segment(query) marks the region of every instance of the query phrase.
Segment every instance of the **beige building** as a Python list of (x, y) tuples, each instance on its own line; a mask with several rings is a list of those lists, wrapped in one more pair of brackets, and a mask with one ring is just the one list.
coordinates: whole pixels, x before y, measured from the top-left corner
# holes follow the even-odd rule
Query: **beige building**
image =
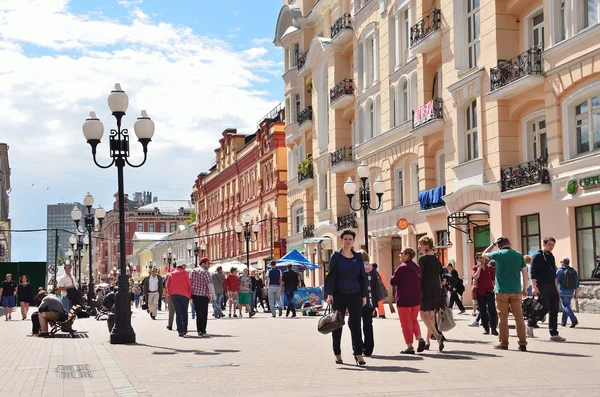
[[(288, 203), (291, 207), (289, 245), (303, 245), (308, 254), (315, 250), (311, 242), (332, 239), (329, 249), (336, 249), (338, 231), (349, 224), (344, 216), (351, 214), (342, 186), (348, 176), (356, 180), (356, 166), (363, 161), (371, 168), (370, 185), (381, 175), (386, 187), (381, 208), (368, 214), (369, 252), (387, 277), (394, 271), (400, 247), (415, 246), (419, 235), (433, 235), (444, 262), (454, 259), (461, 274), (469, 274), (475, 252), (483, 250), (492, 240), (503, 234), (511, 239), (515, 248), (526, 253), (538, 250), (545, 235), (557, 238), (556, 257), (569, 257), (583, 279), (590, 278), (595, 256), (600, 255), (600, 65), (600, 5), (598, 0), (437, 0), (356, 0), (352, 1), (294, 0), (284, 2), (277, 24), (275, 44), (284, 48), (286, 70), (284, 74), (286, 103), (292, 114), (286, 128), (289, 162)], [(305, 163), (296, 176), (292, 170), (311, 153), (313, 161), (312, 178), (306, 178)], [(361, 214), (357, 212), (359, 244), (363, 244)], [(396, 223), (401, 217), (409, 221), (406, 230), (399, 230)], [(329, 252), (321, 252), (321, 263)], [(300, 225), (308, 230), (303, 237)]]
[(11, 172), (8, 154), (9, 146), (5, 143), (0, 143), (0, 262), (11, 262), (11, 220), (9, 217), (9, 194), (11, 190)]

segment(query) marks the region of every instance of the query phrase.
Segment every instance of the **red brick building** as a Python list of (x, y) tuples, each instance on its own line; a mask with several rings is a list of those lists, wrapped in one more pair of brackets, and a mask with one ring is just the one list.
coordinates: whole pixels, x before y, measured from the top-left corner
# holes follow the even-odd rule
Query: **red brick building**
[(223, 132), (217, 149), (215, 162), (208, 172), (201, 173), (195, 182), (193, 194), (196, 203), (197, 219), (196, 231), (200, 241), (205, 243), (207, 247), (206, 255), (213, 261), (222, 261), (234, 259), (246, 262), (245, 241), (240, 244), (233, 227), (241, 222), (242, 215), (249, 213), (253, 222), (259, 223), (258, 240), (250, 244), (250, 262), (253, 267), (262, 268), (266, 258), (273, 256), (277, 258), (283, 255), (283, 239), (287, 234), (287, 211), (286, 198), (287, 162), (284, 126), (284, 110), (278, 107), (260, 121), (256, 133), (249, 135), (238, 134), (236, 129), (228, 129)]

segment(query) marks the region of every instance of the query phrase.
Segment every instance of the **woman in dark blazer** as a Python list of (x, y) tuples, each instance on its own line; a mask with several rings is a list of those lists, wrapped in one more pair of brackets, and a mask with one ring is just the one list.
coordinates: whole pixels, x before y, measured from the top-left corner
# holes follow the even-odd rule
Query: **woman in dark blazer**
[[(351, 334), (354, 358), (358, 366), (367, 364), (362, 357), (363, 347), (361, 331), (361, 308), (366, 305), (366, 298), (367, 294), (365, 270), (361, 254), (353, 250), (356, 234), (350, 230), (344, 230), (341, 235), (343, 248), (333, 253), (330, 259), (328, 273), (324, 285), (328, 303), (333, 305), (333, 309), (343, 313), (347, 310), (349, 315), (348, 324)], [(332, 332), (334, 354), (338, 364), (342, 364), (341, 345), (342, 327)]]

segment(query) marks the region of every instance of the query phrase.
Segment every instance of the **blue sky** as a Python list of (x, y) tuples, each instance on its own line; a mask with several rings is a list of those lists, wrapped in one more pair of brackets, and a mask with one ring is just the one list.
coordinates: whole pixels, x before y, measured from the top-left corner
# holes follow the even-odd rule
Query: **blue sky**
[[(245, 133), (253, 132), (257, 121), (283, 98), (282, 52), (272, 44), (276, 21), (282, 2), (278, 0), (211, 2), (206, 1), (156, 0), (4, 0), (0, 5), (0, 105), (6, 112), (0, 121), (1, 139), (10, 145), (9, 156), (12, 170), (11, 215), (14, 229), (46, 228), (46, 205), (61, 202), (81, 201), (89, 190), (106, 209), (112, 208), (116, 186), (116, 170), (101, 170), (93, 164), (89, 147), (81, 135), (81, 125), (90, 110), (95, 110), (105, 125), (105, 135), (114, 125), (106, 105), (106, 98), (115, 82), (120, 82), (130, 97), (130, 107), (124, 123), (130, 128), (141, 110), (145, 108), (156, 123), (156, 134), (150, 146), (148, 163), (138, 170), (127, 169), (125, 175), (126, 193), (147, 190), (164, 199), (187, 199), (197, 174), (208, 169), (221, 133), (225, 128), (234, 127)], [(46, 233), (13, 233), (12, 261), (46, 260)], [(107, 143), (105, 138), (98, 150), (101, 161), (107, 162)], [(141, 149), (132, 144), (132, 161), (139, 161)]]

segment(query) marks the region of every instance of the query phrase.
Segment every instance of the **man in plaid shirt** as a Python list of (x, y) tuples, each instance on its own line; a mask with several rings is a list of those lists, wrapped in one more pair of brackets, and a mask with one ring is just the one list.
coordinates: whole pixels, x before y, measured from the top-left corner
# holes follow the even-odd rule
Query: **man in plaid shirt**
[(200, 266), (194, 269), (191, 274), (192, 299), (196, 309), (196, 320), (198, 335), (202, 336), (206, 334), (208, 311), (209, 302), (216, 296), (212, 279), (207, 269), (209, 268), (210, 262), (209, 258), (203, 257), (200, 261)]

